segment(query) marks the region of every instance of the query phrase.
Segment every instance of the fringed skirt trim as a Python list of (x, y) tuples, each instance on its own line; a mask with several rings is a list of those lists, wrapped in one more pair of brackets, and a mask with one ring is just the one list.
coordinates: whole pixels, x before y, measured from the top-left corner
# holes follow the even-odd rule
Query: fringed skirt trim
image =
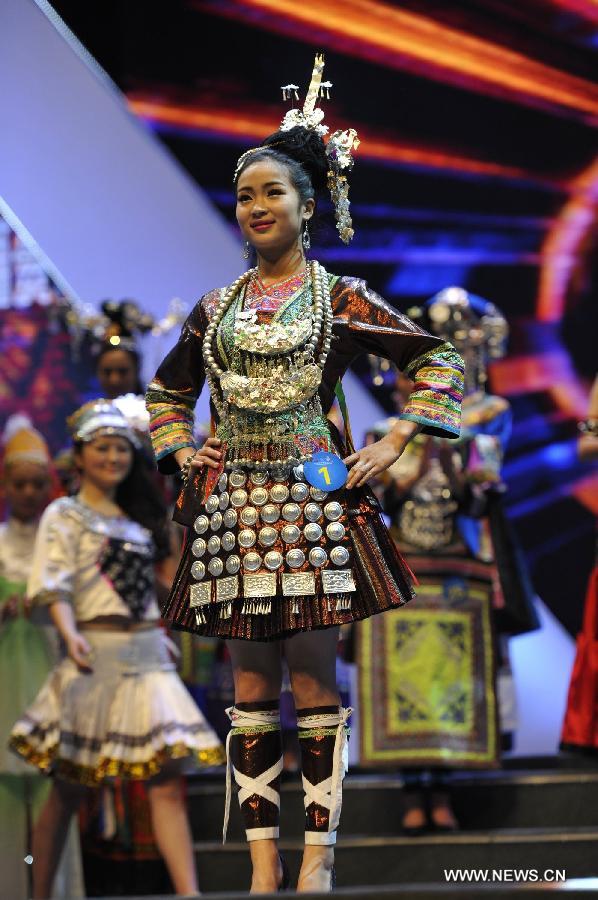
[(174, 760), (186, 760), (204, 766), (218, 765), (224, 761), (223, 749), (216, 735), (199, 710), (178, 676), (170, 659), (164, 633), (157, 628), (148, 631), (128, 632), (89, 630), (84, 633), (92, 647), (92, 673), (82, 673), (71, 660), (64, 660), (50, 674), (33, 703), (13, 727), (10, 740), (11, 749), (28, 762), (46, 773), (91, 786), (113, 777), (145, 780), (157, 775), (164, 766)]

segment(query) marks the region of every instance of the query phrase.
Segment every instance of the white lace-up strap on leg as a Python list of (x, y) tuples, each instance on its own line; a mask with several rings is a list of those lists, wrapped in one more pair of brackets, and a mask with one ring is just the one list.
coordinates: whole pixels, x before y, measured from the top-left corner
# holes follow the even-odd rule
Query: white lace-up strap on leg
[(338, 714), (334, 713), (304, 717), (299, 720), (300, 727), (314, 729), (337, 728), (335, 738), (331, 776), (314, 785), (303, 774), (304, 803), (306, 810), (312, 802), (329, 811), (329, 822), (327, 832), (306, 831), (306, 844), (334, 844), (336, 840), (336, 831), (339, 824), (342, 805), (342, 782), (348, 770), (348, 741), (346, 724), (352, 713), (352, 708), (341, 708)]
[[(227, 708), (226, 712), (231, 722), (231, 727), (226, 740), (226, 784), (225, 811), (223, 827), (223, 843), (225, 843), (229, 823), (232, 792), (232, 779), (233, 775), (239, 789), (239, 801), (240, 805), (252, 795), (257, 795), (262, 797), (280, 808), (280, 797), (278, 792), (268, 785), (281, 773), (283, 766), (282, 757), (265, 772), (253, 778), (246, 775), (238, 770), (232, 763), (230, 755), (230, 741), (236, 730), (240, 732), (266, 726), (280, 727), (280, 715), (279, 710), (245, 711), (233, 707)], [(247, 839), (258, 839), (257, 832), (269, 832), (273, 829), (251, 829)], [(271, 837), (275, 835), (263, 833), (258, 837)]]

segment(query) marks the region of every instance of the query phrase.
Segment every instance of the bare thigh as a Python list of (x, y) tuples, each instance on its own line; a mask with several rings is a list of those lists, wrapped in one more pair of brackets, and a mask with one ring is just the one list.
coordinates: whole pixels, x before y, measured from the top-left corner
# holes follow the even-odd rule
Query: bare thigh
[(235, 690), (235, 703), (267, 701), (280, 698), (282, 679), (281, 646), (280, 642), (258, 642), (235, 640), (229, 640), (227, 645), (231, 658)]

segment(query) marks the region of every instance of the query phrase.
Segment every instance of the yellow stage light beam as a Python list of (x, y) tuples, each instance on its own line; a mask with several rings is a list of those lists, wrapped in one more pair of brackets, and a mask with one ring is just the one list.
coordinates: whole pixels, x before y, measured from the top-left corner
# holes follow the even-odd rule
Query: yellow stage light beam
[(598, 221), (598, 156), (587, 169), (571, 181), (569, 189), (569, 199), (562, 207), (545, 239), (541, 252), (542, 259), (537, 306), (537, 318), (542, 321), (557, 322), (561, 319), (564, 312), (567, 292), (575, 266), (579, 261), (580, 249), (585, 238)]
[(566, 115), (574, 115), (591, 124), (598, 122), (598, 85), (532, 59), (522, 53), (443, 24), (431, 18), (374, 0), (234, 0), (221, 3), (215, 2), (201, 3), (198, 7), (245, 21), (249, 18), (260, 27), (282, 30), (316, 46), (322, 45), (384, 65), (413, 72), (448, 83)]
[[(361, 142), (358, 152), (359, 158), (392, 164), (424, 168), (476, 176), (504, 179), (533, 184), (552, 191), (564, 191), (567, 185), (557, 179), (543, 178), (532, 172), (521, 168), (444, 152), (380, 137), (357, 125)], [(279, 123), (276, 113), (271, 114), (260, 112), (240, 114), (237, 110), (202, 108), (150, 99), (132, 93), (128, 98), (129, 109), (137, 116), (159, 126), (169, 127), (236, 140), (241, 144), (253, 142), (258, 143), (277, 128)]]

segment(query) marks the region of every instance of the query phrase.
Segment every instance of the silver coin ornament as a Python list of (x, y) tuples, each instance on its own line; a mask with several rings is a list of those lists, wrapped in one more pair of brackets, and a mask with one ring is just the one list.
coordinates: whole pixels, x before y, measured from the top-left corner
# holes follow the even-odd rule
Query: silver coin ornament
[(272, 481), (279, 483), (286, 483), (287, 479), (287, 474), (283, 471), (277, 471), (272, 474)]
[(321, 526), (314, 522), (312, 522), (304, 527), (304, 535), (307, 541), (314, 542), (320, 540), (323, 534)]
[(326, 552), (323, 548), (319, 547), (314, 547), (309, 553), (309, 561), (312, 566), (316, 568), (323, 566), (327, 561), (328, 557)]
[(283, 541), (288, 544), (296, 543), (300, 539), (301, 532), (298, 526), (289, 524), (284, 526), (281, 530), (281, 536)]
[(296, 482), (291, 488), (290, 494), (293, 500), (297, 502), (302, 502), (306, 500), (309, 495), (309, 490), (307, 485), (303, 482)]
[(262, 546), (267, 547), (271, 547), (276, 542), (277, 538), (277, 530), (269, 526), (267, 526), (260, 529), (259, 534), (259, 542)]
[(230, 499), (230, 495), (229, 495), (228, 491), (224, 491), (220, 494), (219, 501), (219, 505), (220, 509), (224, 511), (228, 507)]
[(194, 562), (191, 568), (191, 573), (192, 577), (196, 580), (201, 580), (205, 575), (206, 568), (204, 563), (198, 560)]
[(321, 501), (325, 500), (328, 496), (328, 492), (324, 490), (311, 486), (309, 490), (311, 496), (313, 500), (317, 501)]
[(208, 571), (212, 576), (217, 577), (221, 575), (223, 571), (224, 565), (221, 559), (217, 557), (213, 557), (210, 561), (208, 565)]
[(236, 526), (238, 519), (238, 514), (236, 510), (229, 508), (224, 512), (223, 517), (223, 523), (226, 528), (232, 528)]
[(330, 552), (330, 558), (332, 562), (336, 565), (341, 566), (346, 564), (349, 560), (349, 552), (346, 547), (340, 546), (335, 546)]
[(291, 568), (298, 568), (304, 564), (305, 560), (305, 555), (302, 550), (297, 548), (288, 551), (286, 555), (286, 559), (287, 565)]
[(219, 478), (218, 483), (218, 487), (221, 492), (225, 492), (228, 486), (228, 476), (224, 472)]
[(345, 535), (345, 527), (341, 522), (335, 521), (329, 523), (326, 528), (326, 533), (329, 539), (333, 541), (339, 541), (343, 539)]
[(252, 503), (256, 506), (263, 506), (267, 502), (268, 498), (268, 493), (266, 489), (262, 487), (257, 487), (252, 490), (250, 495), (250, 499)]
[(210, 523), (210, 527), (212, 531), (216, 531), (220, 529), (222, 525), (223, 521), (223, 516), (221, 512), (217, 511), (211, 516)]
[(247, 492), (243, 489), (235, 489), (230, 496), (230, 501), (233, 507), (238, 508), (245, 506), (247, 502), (248, 497)]
[(239, 555), (232, 555), (227, 558), (225, 565), (226, 571), (230, 574), (234, 574), (238, 573), (241, 565), (241, 561)]
[(201, 557), (205, 554), (207, 546), (206, 541), (202, 538), (197, 538), (192, 545), (192, 552), (195, 557)]
[(303, 464), (302, 463), (297, 466), (293, 468), (293, 474), (296, 480), (296, 481), (300, 482), (305, 480)]
[(254, 552), (249, 552), (244, 556), (243, 561), (243, 566), (246, 571), (253, 572), (258, 570), (261, 566), (261, 558), (258, 553)]
[(221, 545), (221, 541), (218, 536), (214, 535), (208, 541), (207, 548), (209, 553), (213, 555), (217, 553), (220, 549)]
[(255, 526), (258, 520), (258, 512), (255, 507), (247, 506), (241, 512), (240, 517), (241, 523), (249, 527)]
[(197, 534), (203, 534), (208, 529), (209, 525), (209, 520), (207, 516), (203, 515), (197, 517), (194, 523), (194, 529)]
[(268, 475), (267, 472), (259, 471), (255, 471), (251, 473), (250, 479), (252, 484), (256, 486), (261, 486), (265, 485), (268, 479)]
[(264, 561), (265, 567), (272, 571), (278, 569), (282, 565), (283, 561), (283, 557), (281, 553), (277, 551), (270, 551), (265, 554)]
[(270, 497), (273, 502), (282, 504), (288, 499), (289, 495), (289, 490), (286, 484), (277, 483), (272, 486), (270, 490)]
[(234, 489), (242, 488), (246, 482), (246, 475), (242, 472), (232, 472), (229, 476), (229, 485)]
[(239, 532), (238, 537), (238, 541), (240, 546), (246, 549), (251, 547), (255, 544), (256, 540), (256, 534), (254, 530), (250, 529), (244, 529)]
[(343, 510), (341, 504), (336, 501), (332, 501), (327, 504), (324, 508), (324, 516), (331, 521), (335, 521), (339, 519), (342, 515)]
[(310, 502), (305, 505), (304, 512), (305, 517), (307, 521), (312, 522), (317, 522), (322, 516), (322, 509), (320, 505), (314, 502)]
[(234, 533), (230, 531), (226, 531), (222, 536), (221, 541), (222, 549), (226, 552), (230, 552), (234, 547), (236, 542), (236, 538)]
[(292, 523), (297, 521), (301, 515), (301, 507), (296, 503), (292, 502), (290, 503), (286, 503), (282, 508), (282, 515), (285, 520)]
[(280, 507), (274, 504), (266, 504), (260, 511), (260, 516), (263, 523), (271, 525), (277, 522), (280, 517)]
[(206, 513), (210, 514), (214, 513), (219, 507), (219, 499), (217, 495), (213, 494), (208, 497), (208, 498), (205, 504)]

